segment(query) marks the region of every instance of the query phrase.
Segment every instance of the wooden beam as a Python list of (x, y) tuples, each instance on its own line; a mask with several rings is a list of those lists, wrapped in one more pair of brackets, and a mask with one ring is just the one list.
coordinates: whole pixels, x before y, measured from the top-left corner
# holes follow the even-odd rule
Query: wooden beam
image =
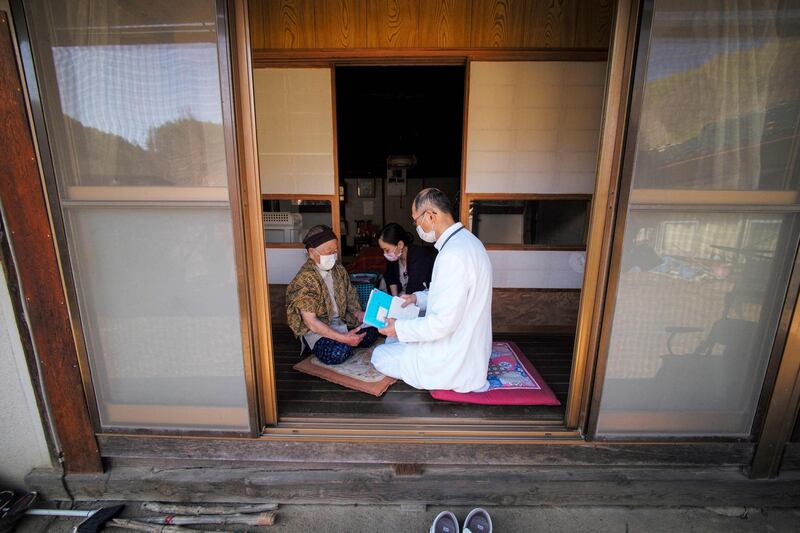
[(409, 60), (415, 64), (450, 62), (463, 64), (467, 59), (475, 61), (606, 61), (609, 51), (603, 48), (593, 49), (516, 49), (436, 48), (354, 48), (350, 49), (253, 49), (253, 68), (272, 66), (276, 63), (284, 65), (313, 62), (320, 65), (326, 62), (363, 63), (382, 63)]
[(782, 474), (792, 470), (800, 470), (800, 442), (790, 442), (785, 445), (783, 452), (782, 461), (780, 467), (780, 473)]
[(786, 443), (790, 440), (800, 407), (800, 302), (796, 302), (774, 389), (767, 411), (764, 424), (751, 468), (751, 477), (756, 478), (774, 477), (778, 474)]
[(268, 282), (265, 262), (260, 179), (255, 125), (254, 90), (247, 5), (246, 0), (237, 0), (231, 4), (232, 12), (230, 21), (231, 41), (231, 63), (234, 111), (236, 123), (236, 143), (237, 147), (245, 245), (245, 255), (251, 320), (253, 325), (253, 349), (256, 356), (256, 391), (259, 398), (261, 424), (274, 424), (277, 420), (277, 400), (274, 385), (274, 373), (268, 292)]
[[(98, 436), (103, 457), (174, 459), (208, 459), (219, 460), (330, 463), (412, 463), (450, 465), (674, 465), (746, 465), (752, 458), (753, 444), (724, 442), (670, 443), (631, 442), (623, 443), (596, 442), (588, 443), (579, 439), (539, 440), (467, 439), (436, 442), (410, 438), (406, 439), (376, 438), (365, 441), (364, 437), (307, 437), (298, 432), (290, 437), (276, 436), (257, 439), (215, 438), (185, 438), (102, 434)], [(498, 452), (498, 444), (502, 444), (502, 453)]]
[(32, 133), (28, 122), (24, 98), (7, 16), (0, 11), (0, 146), (4, 147), (4, 153), (0, 160), (0, 198), (13, 252), (32, 337), (38, 356), (47, 398), (60, 445), (65, 467), (69, 472), (102, 472), (102, 466), (85, 398), (65, 295), (45, 198), (40, 177)]
[[(630, 467), (574, 468), (542, 467), (537, 468), (491, 467), (476, 464), (467, 469), (423, 465), (419, 475), (397, 475), (392, 465), (289, 465), (247, 466), (236, 463), (209, 467), (180, 466), (151, 462), (138, 466), (112, 466), (106, 475), (68, 475), (65, 482), (78, 500), (162, 501), (209, 502), (269, 502), (299, 504), (396, 504), (474, 505), (477, 501), (484, 505), (552, 505), (565, 506), (609, 505), (642, 506), (700, 506), (796, 507), (800, 493), (797, 476), (767, 481), (748, 480), (738, 468), (634, 468)], [(58, 496), (62, 489), (59, 477), (51, 471), (33, 471), (26, 480), (29, 485), (48, 497)]]

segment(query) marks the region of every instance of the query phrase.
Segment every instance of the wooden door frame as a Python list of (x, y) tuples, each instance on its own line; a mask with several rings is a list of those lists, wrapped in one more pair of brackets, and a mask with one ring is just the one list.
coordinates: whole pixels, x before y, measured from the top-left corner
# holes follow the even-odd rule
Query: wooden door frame
[[(632, 0), (621, 0), (615, 9), (610, 50), (426, 49), (259, 50), (250, 52), (246, 0), (236, 0), (237, 22), (237, 47), (248, 51), (246, 58), (239, 51), (239, 68), (245, 70), (255, 68), (330, 67), (333, 72), (338, 65), (465, 65), (465, 79), (460, 212), (462, 216), (468, 208), (469, 199), (465, 193), (470, 61), (609, 61), (607, 74), (596, 178), (587, 237), (587, 257), (581, 296), (569, 392), (563, 422), (555, 427), (533, 423), (531, 428), (498, 428), (496, 435), (538, 438), (545, 436), (574, 438), (583, 434), (587, 418), (600, 319), (611, 249), (609, 243), (614, 217), (622, 134), (619, 130), (625, 123), (632, 53), (630, 32), (636, 32), (638, 11)], [(366, 421), (354, 421), (351, 429), (342, 429), (340, 420), (319, 422), (319, 428), (305, 429), (307, 437), (340, 434), (367, 436), (378, 434), (402, 436), (405, 430), (399, 428), (393, 431), (385, 425), (368, 428)], [(491, 429), (470, 428), (446, 430), (431, 421), (430, 430), (422, 432), (434, 436), (462, 436), (485, 437), (493, 434)], [(254, 118), (253, 88), (243, 85), (253, 75), (239, 76), (240, 86), (237, 94), (243, 117)], [(243, 168), (257, 175), (241, 177), (246, 183), (259, 184), (257, 157)], [(274, 428), (265, 429), (266, 434), (298, 435), (298, 428)], [(273, 372), (261, 386), (262, 391), (272, 389), (273, 402), (276, 390)], [(266, 313), (267, 321), (255, 320), (267, 333), (260, 336), (271, 339), (271, 323)], [(251, 144), (244, 150), (257, 156), (255, 135), (241, 139)], [(271, 342), (260, 354), (272, 364)], [(241, 125), (248, 131), (256, 131), (254, 123)], [(277, 423), (277, 418), (263, 420), (266, 425)], [(256, 272), (256, 276), (266, 280), (267, 273)], [(337, 133), (334, 128), (334, 148)]]
[[(585, 351), (581, 400), (570, 407), (568, 420), (576, 422), (574, 431), (540, 429), (536, 432), (492, 435), (478, 431), (459, 433), (391, 432), (376, 436), (374, 431), (323, 429), (310, 435), (289, 431), (255, 438), (196, 437), (191, 440), (176, 436), (97, 434), (98, 451), (81, 380), (76, 368), (79, 359), (69, 327), (55, 334), (52, 329), (53, 312), (76, 328), (63, 303), (64, 293), (60, 270), (40, 271), (45, 292), (34, 292), (37, 282), (21, 278), (23, 294), (27, 303), (30, 330), (41, 360), (59, 370), (43, 376), (48, 398), (63, 400), (64, 408), (53, 412), (53, 421), (64, 453), (63, 460), (68, 472), (100, 472), (100, 456), (163, 457), (297, 461), (298, 453), (310, 460), (394, 462), (426, 462), (448, 464), (468, 456), (472, 462), (477, 449), (484, 464), (496, 463), (488, 446), (475, 449), (475, 443), (488, 445), (507, 444), (519, 464), (551, 464), (554, 457), (577, 464), (618, 464), (621, 457), (641, 461), (671, 457), (682, 464), (740, 464), (751, 460), (754, 444), (729, 442), (644, 442), (589, 443), (580, 438), (586, 427), (595, 368), (595, 352), (603, 308), (618, 185), (616, 181), (627, 113), (633, 51), (630, 46), (636, 26), (637, 1), (621, 0), (616, 10), (598, 167), (598, 180), (605, 175), (607, 189), (595, 191), (592, 217), (603, 221), (592, 229), (587, 257), (587, 270), (581, 302), (581, 335), (576, 340), (576, 350)], [(237, 158), (246, 263), (249, 314), (256, 326), (270, 323), (260, 213), (260, 187), (255, 139), (249, 30), (244, 0), (232, 0), (229, 4), (230, 45)], [(48, 253), (58, 262), (52, 231), (33, 235), (32, 240), (12, 240), (19, 273), (29, 275)], [(30, 186), (13, 188), (12, 193), (26, 192), (32, 203), (18, 209), (26, 217), (43, 217), (49, 230), (48, 207), (34, 154), (26, 168)], [(253, 339), (258, 377), (252, 385), (274, 382), (269, 328), (253, 327)], [(274, 390), (258, 393), (261, 423), (277, 419)], [(775, 396), (780, 405), (767, 414), (767, 424), (780, 419), (799, 401), (796, 394)], [(797, 352), (798, 313), (795, 309), (787, 350)], [(778, 381), (784, 384), (797, 362), (795, 356), (780, 369)], [(46, 350), (39, 345), (44, 333), (59, 345)], [(24, 65), (28, 87), (36, 87), (30, 64)], [(764, 447), (765, 459), (775, 461), (777, 447)], [(3, 196), (6, 221), (15, 205)], [(364, 449), (365, 435), (381, 440)], [(17, 36), (25, 35), (24, 24), (17, 20)], [(781, 431), (774, 431), (773, 441), (780, 442)], [(15, 13), (22, 7), (19, 0), (13, 1)], [(759, 451), (768, 438), (766, 427)], [(344, 448), (361, 455), (342, 454)], [(586, 291), (591, 282), (594, 298)], [(6, 227), (16, 232), (13, 223)]]

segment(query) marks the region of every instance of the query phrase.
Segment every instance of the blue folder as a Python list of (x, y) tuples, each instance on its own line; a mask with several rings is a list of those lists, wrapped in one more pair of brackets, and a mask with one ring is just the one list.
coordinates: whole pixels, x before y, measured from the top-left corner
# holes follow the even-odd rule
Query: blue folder
[(387, 324), (387, 318), (392, 302), (393, 296), (378, 289), (372, 289), (365, 312), (364, 323), (377, 328), (384, 328)]

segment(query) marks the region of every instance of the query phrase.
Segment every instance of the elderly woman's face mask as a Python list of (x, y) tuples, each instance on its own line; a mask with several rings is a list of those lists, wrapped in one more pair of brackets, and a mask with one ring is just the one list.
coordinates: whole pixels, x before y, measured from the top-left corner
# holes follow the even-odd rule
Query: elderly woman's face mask
[(334, 246), (327, 246), (327, 244), (311, 250), (313, 251), (312, 257), (316, 257), (315, 261), (321, 270), (328, 271), (334, 267), (337, 259), (337, 248)]

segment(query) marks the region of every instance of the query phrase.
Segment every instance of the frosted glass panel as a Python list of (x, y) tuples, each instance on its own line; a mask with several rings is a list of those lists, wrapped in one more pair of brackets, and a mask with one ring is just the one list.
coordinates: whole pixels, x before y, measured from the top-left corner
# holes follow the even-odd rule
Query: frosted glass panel
[(247, 428), (247, 414), (236, 276), (229, 209), (106, 209), (89, 207), (69, 210), (68, 216), (76, 265), (76, 276), (83, 286), (82, 311), (88, 346), (93, 357), (94, 377), (101, 417), (106, 426), (148, 426), (173, 425), (182, 420), (191, 425)]
[(470, 193), (592, 193), (594, 189), (606, 66), (606, 62), (471, 62), (468, 122), (466, 191)]
[(262, 68), (254, 70), (254, 94), (262, 194), (334, 194), (333, 115), (331, 73), (329, 68)]
[(669, 433), (703, 435), (748, 435), (777, 324), (798, 237), (798, 215), (633, 211), (628, 221), (598, 426), (600, 433)]
[(223, 122), (221, 83), (218, 60), (216, 3), (212, 0), (183, 1), (127, 0), (50, 2), (39, 0), (28, 4), (33, 46), (67, 240), (69, 256), (100, 421), (103, 428), (250, 430), (231, 214), (227, 185), (229, 178)]

